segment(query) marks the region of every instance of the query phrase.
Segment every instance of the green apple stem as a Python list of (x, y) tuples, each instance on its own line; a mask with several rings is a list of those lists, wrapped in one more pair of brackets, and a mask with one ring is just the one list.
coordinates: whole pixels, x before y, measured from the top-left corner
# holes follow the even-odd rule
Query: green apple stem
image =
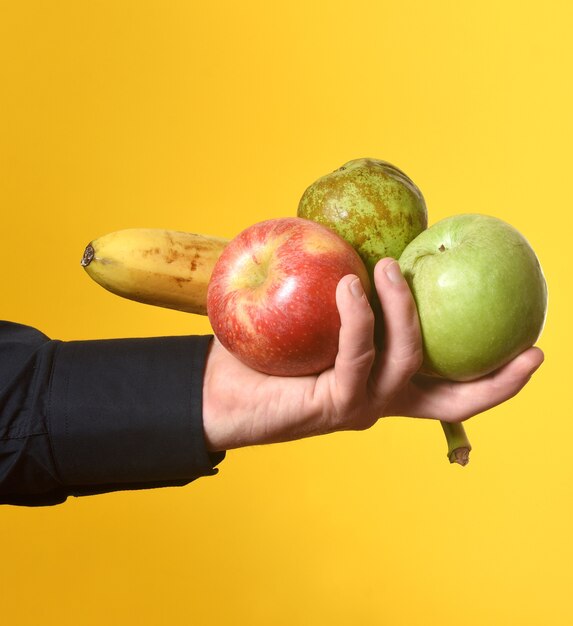
[(450, 423), (441, 421), (441, 424), (445, 434), (448, 445), (448, 457), (451, 463), (457, 463), (463, 466), (467, 465), (469, 461), (469, 454), (472, 448), (462, 423)]

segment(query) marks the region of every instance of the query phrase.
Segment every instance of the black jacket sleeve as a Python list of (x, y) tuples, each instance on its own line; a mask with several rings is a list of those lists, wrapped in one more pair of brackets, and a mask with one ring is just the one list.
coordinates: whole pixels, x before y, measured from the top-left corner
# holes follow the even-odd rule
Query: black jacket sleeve
[(224, 457), (224, 453), (210, 454), (205, 447), (202, 418), (202, 392), (204, 368), (211, 336), (170, 337), (61, 342), (52, 340), (31, 327), (0, 321), (0, 504), (49, 505), (62, 502), (70, 495), (78, 496), (120, 490), (183, 485), (199, 477), (217, 473), (215, 467)]

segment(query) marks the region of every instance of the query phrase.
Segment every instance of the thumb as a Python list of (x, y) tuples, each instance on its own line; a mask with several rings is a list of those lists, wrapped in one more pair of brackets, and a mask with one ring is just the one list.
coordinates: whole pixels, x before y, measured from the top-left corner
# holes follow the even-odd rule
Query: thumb
[(358, 393), (364, 391), (375, 359), (374, 336), (374, 315), (359, 278), (354, 275), (348, 275), (341, 279), (337, 287), (336, 299), (341, 321), (341, 327), (339, 337), (339, 348), (334, 368), (336, 386), (342, 400), (349, 401)]

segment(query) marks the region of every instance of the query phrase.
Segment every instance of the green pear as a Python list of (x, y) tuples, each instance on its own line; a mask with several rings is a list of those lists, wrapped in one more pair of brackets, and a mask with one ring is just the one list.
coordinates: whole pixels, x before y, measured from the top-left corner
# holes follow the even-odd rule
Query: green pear
[(385, 257), (399, 258), (406, 245), (427, 227), (427, 211), (424, 199), (419, 189), (406, 174), (388, 162), (370, 158), (351, 160), (333, 172), (319, 178), (306, 189), (300, 201), (296, 215), (322, 224), (332, 229), (355, 248), (363, 260), (371, 276), (376, 262)]

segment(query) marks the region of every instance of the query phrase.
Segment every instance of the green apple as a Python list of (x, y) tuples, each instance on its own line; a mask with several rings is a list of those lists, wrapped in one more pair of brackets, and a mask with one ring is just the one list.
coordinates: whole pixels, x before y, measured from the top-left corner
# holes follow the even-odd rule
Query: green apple
[(318, 179), (306, 189), (300, 201), (296, 215), (323, 224), (336, 232), (356, 249), (371, 274), (377, 261), (386, 256), (398, 258), (407, 244), (427, 227), (427, 209), (421, 192), (405, 173), (387, 162), (369, 158), (351, 160), (333, 172)]
[(512, 226), (499, 219), (485, 215), (465, 214), (444, 219), (423, 232), (406, 247), (399, 260), (402, 271), (410, 286), (418, 308), (424, 346), (423, 373), (461, 381), (475, 379), (496, 370), (536, 342), (544, 325), (547, 306), (547, 285), (535, 253), (525, 238)]

